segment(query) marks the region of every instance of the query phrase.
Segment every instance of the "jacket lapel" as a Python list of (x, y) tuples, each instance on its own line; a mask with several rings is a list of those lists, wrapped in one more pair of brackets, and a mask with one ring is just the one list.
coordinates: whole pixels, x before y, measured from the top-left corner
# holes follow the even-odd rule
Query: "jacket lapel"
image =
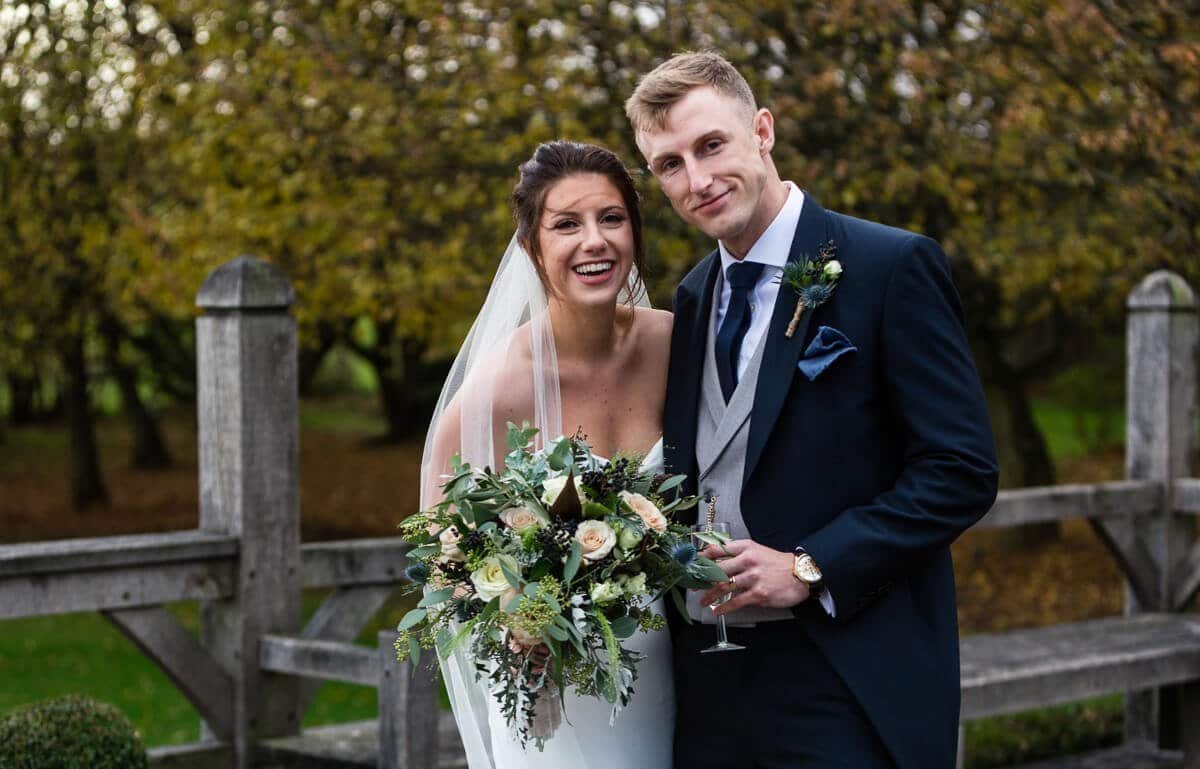
[(670, 354), (668, 381), (668, 393), (664, 409), (664, 424), (675, 427), (672, 440), (664, 443), (665, 464), (669, 472), (689, 474), (688, 485), (694, 488), (697, 481), (697, 464), (695, 455), (697, 420), (709, 317), (711, 312), (714, 285), (720, 262), (718, 252), (714, 251), (702, 262), (697, 271), (702, 277), (699, 285), (683, 284), (675, 311), (675, 323)]
[[(789, 287), (781, 284), (767, 332), (766, 347), (758, 378), (754, 405), (751, 417), (743, 479), (743, 487), (751, 477), (785, 401), (801, 354), (804, 348), (813, 310), (805, 310), (792, 338), (785, 337), (785, 332), (798, 303), (798, 295)], [(827, 214), (807, 191), (787, 261), (794, 262), (803, 257), (814, 257), (820, 245), (830, 238)]]

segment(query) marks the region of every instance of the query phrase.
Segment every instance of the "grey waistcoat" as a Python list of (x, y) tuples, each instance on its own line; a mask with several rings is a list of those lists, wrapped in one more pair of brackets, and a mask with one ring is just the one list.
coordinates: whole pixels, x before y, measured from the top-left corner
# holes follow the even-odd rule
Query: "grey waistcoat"
[[(717, 496), (715, 521), (728, 522), (733, 539), (750, 538), (740, 508), (740, 501), (751, 414), (760, 370), (768, 336), (772, 329), (767, 329), (728, 403), (724, 399), (719, 382), (713, 342), (716, 337), (717, 297), (721, 296), (723, 276), (719, 276), (715, 287), (701, 385), (701, 400), (698, 412), (696, 455), (699, 470), (698, 488), (702, 498), (699, 510), (699, 522), (704, 522), (709, 494)], [(759, 622), (793, 618), (790, 610), (749, 607), (727, 615), (727, 623), (739, 625), (752, 625)], [(716, 619), (711, 610), (699, 604), (700, 592), (689, 591), (687, 595), (688, 610), (692, 619), (707, 624), (715, 624)]]

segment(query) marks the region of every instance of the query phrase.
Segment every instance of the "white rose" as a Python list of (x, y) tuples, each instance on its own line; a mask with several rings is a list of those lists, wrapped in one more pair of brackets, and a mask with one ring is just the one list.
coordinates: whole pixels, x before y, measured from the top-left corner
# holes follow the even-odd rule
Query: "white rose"
[(596, 562), (607, 556), (612, 550), (616, 543), (616, 534), (612, 527), (603, 521), (595, 520), (586, 520), (579, 524), (576, 530), (574, 539), (580, 543), (582, 552), (582, 558), (587, 561)]
[(506, 579), (497, 556), (492, 555), (486, 558), (481, 566), (470, 574), (470, 579), (481, 599), (489, 601), (498, 596), (516, 593)]
[(506, 508), (499, 516), (501, 521), (509, 528), (515, 531), (520, 532), (530, 528), (541, 527), (545, 522), (540, 515), (527, 506)]
[[(567, 481), (568, 476), (565, 475), (547, 479), (543, 483), (544, 492), (542, 500), (547, 507), (552, 506), (565, 486)], [(578, 476), (574, 476), (576, 492), (581, 501), (584, 499), (584, 488)]]
[(621, 587), (624, 594), (629, 597), (635, 597), (640, 596), (648, 592), (646, 581), (647, 577), (645, 573), (638, 573), (637, 575), (625, 578), (622, 583)]
[(600, 604), (611, 602), (621, 597), (622, 593), (622, 589), (611, 582), (605, 582), (592, 584), (590, 591), (590, 597), (593, 603)]
[(467, 558), (466, 554), (459, 548), (458, 543), (462, 540), (462, 536), (455, 526), (450, 526), (440, 532), (438, 536), (441, 544), (441, 551), (444, 557), (448, 560), (461, 562), (465, 562)]
[(640, 494), (623, 491), (619, 495), (622, 501), (641, 518), (648, 528), (660, 533), (665, 532), (667, 528), (667, 519), (655, 505), (648, 499)]
[(824, 277), (832, 279), (838, 277), (842, 272), (842, 267), (839, 261), (834, 260), (827, 263), (824, 268)]

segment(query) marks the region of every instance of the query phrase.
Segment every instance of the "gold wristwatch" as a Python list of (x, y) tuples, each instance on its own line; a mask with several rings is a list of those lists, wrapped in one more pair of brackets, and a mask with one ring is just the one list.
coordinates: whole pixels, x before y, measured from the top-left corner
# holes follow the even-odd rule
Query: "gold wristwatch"
[(805, 584), (809, 587), (810, 595), (818, 595), (823, 588), (823, 575), (812, 556), (800, 546), (794, 549), (794, 561), (792, 575), (796, 580)]

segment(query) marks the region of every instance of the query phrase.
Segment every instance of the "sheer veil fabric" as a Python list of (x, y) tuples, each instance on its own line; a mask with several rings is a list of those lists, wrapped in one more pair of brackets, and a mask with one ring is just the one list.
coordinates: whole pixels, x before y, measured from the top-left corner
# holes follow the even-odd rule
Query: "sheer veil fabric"
[[(533, 412), (527, 417), (538, 430), (538, 449), (544, 438), (555, 438), (563, 433), (557, 357), (546, 292), (532, 263), (514, 235), (504, 254), (483, 305), (455, 359), (442, 390), (425, 441), (420, 477), (421, 505), (423, 510), (440, 500), (440, 483), (454, 453), (472, 465), (496, 467), (506, 452), (504, 419), (492, 415), (498, 386), (510, 397), (514, 388), (524, 388)], [(546, 766), (598, 769), (609, 765), (606, 755), (585, 755), (576, 730), (565, 721), (540, 755), (532, 745), (526, 755), (515, 745), (504, 724), (500, 722), (485, 679), (476, 682), (474, 664), (463, 650), (438, 658), (470, 769), (515, 769), (519, 767)], [(634, 268), (618, 301), (650, 307)], [(571, 711), (566, 712), (567, 721), (574, 719)]]

